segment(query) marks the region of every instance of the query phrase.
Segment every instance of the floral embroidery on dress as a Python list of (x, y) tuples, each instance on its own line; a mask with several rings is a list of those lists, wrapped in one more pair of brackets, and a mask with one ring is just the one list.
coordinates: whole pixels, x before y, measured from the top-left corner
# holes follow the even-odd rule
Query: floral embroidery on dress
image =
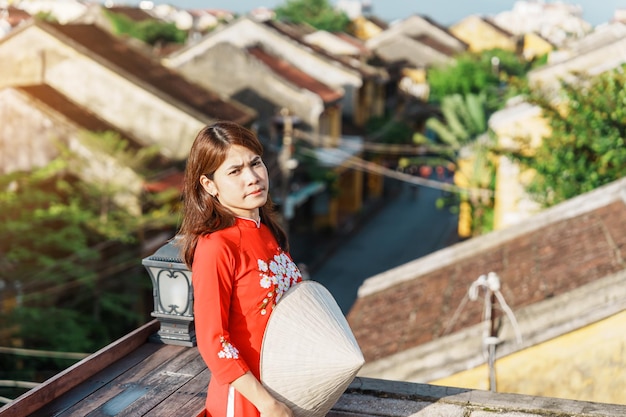
[(258, 266), (260, 273), (260, 286), (265, 289), (269, 290), (260, 307), (262, 316), (267, 313), (266, 309), (268, 305), (275, 305), (286, 291), (294, 284), (301, 280), (302, 276), (301, 273), (295, 264), (283, 251), (273, 257), (269, 262), (259, 259)]
[(239, 353), (237, 349), (227, 340), (222, 336), (220, 336), (220, 342), (222, 346), (222, 350), (218, 351), (218, 358), (235, 359), (239, 359)]

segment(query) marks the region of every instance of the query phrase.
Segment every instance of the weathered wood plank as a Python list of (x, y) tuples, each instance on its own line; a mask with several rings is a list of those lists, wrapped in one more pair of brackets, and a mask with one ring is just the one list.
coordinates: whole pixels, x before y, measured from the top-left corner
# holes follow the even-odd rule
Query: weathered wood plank
[(108, 401), (119, 395), (126, 390), (131, 390), (140, 385), (140, 382), (148, 375), (158, 372), (167, 367), (170, 362), (177, 360), (179, 356), (184, 356), (188, 348), (180, 346), (170, 345), (162, 345), (162, 347), (136, 365), (132, 368), (127, 370), (118, 377), (106, 384), (100, 389), (96, 391), (62, 413), (58, 415), (59, 417), (72, 416), (79, 416), (83, 417), (96, 410)]
[(187, 417), (185, 416), (193, 417), (197, 416), (205, 408), (207, 387), (211, 377), (210, 371), (205, 368), (201, 373), (174, 392), (167, 400), (162, 402), (142, 417), (169, 417), (174, 416)]
[[(142, 391), (140, 396), (131, 401), (123, 404), (119, 403), (115, 404), (117, 398), (105, 404), (89, 417), (102, 417), (114, 415), (121, 417), (126, 416), (143, 416), (165, 401), (172, 402), (175, 397), (172, 397), (173, 393), (179, 390), (191, 380), (207, 368), (201, 358), (195, 350), (192, 360), (181, 366), (177, 366), (173, 363), (165, 369), (157, 373), (152, 374), (143, 380), (138, 382), (138, 386)], [(117, 408), (110, 408), (113, 404)], [(184, 404), (178, 403), (179, 406)], [(177, 413), (173, 415), (181, 415)]]
[(121, 359), (111, 365), (64, 394), (33, 413), (28, 417), (46, 417), (59, 415), (85, 398), (126, 372), (130, 369), (138, 364), (157, 350), (163, 347), (163, 345), (151, 343), (146, 343), (128, 355)]
[(130, 353), (146, 342), (149, 336), (157, 331), (160, 326), (158, 320), (154, 320), (112, 343), (49, 379), (37, 387), (32, 389), (0, 409), (1, 417), (26, 417), (50, 402), (83, 382), (93, 375)]

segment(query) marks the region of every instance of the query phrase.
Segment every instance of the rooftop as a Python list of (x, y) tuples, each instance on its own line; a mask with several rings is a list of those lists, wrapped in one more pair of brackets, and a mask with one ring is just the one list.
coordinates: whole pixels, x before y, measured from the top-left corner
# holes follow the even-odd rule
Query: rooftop
[[(196, 416), (202, 408), (210, 375), (196, 348), (158, 343), (150, 338), (159, 328), (159, 322), (154, 320), (121, 339), (86, 358), (0, 409), (2, 417), (82, 416), (89, 415), (122, 416)], [(622, 417), (626, 415), (626, 405), (617, 405), (498, 393), (422, 384), (357, 377), (340, 398), (327, 416), (334, 417), (368, 416), (457, 417), (533, 417), (548, 416), (571, 417)]]
[[(130, 79), (139, 80), (147, 86), (151, 87), (155, 93), (166, 95), (168, 99), (173, 99), (210, 118), (231, 120), (243, 124), (249, 124), (256, 116), (252, 111), (237, 103), (229, 101), (225, 101), (217, 94), (188, 81), (173, 71), (163, 66), (133, 49), (130, 45), (94, 25), (82, 24), (69, 24), (63, 25), (35, 21), (30, 25), (35, 26), (60, 39), (72, 47), (82, 51), (106, 65), (115, 66), (117, 71), (125, 75)], [(18, 35), (19, 30), (13, 32), (7, 39)], [(26, 25), (23, 30), (27, 29)]]
[[(455, 311), (476, 278), (493, 270), (501, 277), (503, 295), (516, 313), (526, 308), (542, 305), (577, 290), (612, 279), (623, 280), (626, 264), (626, 236), (623, 232), (626, 228), (626, 179), (622, 179), (548, 209), (516, 225), (459, 243), (368, 279), (360, 286), (358, 298), (348, 315), (348, 319), (367, 361), (371, 362), (407, 352), (414, 348), (480, 324), (482, 305), (478, 303), (466, 305), (462, 315), (455, 320)], [(606, 306), (607, 292), (600, 292), (590, 312)], [(606, 314), (615, 314), (625, 307), (616, 299), (610, 306), (616, 308)], [(538, 329), (535, 325), (521, 330), (530, 333)], [(401, 360), (402, 367), (407, 367), (406, 360)], [(607, 295), (616, 293), (616, 286)]]

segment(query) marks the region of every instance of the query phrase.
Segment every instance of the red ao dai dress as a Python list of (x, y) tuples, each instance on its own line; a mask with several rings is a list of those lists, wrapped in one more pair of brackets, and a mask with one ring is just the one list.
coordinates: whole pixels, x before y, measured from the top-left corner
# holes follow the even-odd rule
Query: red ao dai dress
[(237, 218), (234, 226), (200, 237), (196, 249), (192, 269), (193, 277), (195, 325), (198, 348), (212, 374), (207, 393), (206, 414), (211, 417), (258, 417), (260, 413), (253, 404), (231, 387), (230, 383), (248, 371), (260, 380), (260, 354), (264, 331), (275, 304), (290, 287), (302, 280), (302, 275), (288, 253), (281, 249), (267, 226), (249, 219)]

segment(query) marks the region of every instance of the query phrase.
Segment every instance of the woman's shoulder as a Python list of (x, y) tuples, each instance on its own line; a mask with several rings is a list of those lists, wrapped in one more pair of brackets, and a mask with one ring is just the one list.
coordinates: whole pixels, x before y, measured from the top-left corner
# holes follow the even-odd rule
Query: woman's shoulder
[(237, 248), (239, 246), (240, 238), (240, 234), (236, 227), (229, 227), (205, 235), (201, 235), (198, 240), (197, 246), (205, 248), (223, 248), (224, 246), (233, 248)]

